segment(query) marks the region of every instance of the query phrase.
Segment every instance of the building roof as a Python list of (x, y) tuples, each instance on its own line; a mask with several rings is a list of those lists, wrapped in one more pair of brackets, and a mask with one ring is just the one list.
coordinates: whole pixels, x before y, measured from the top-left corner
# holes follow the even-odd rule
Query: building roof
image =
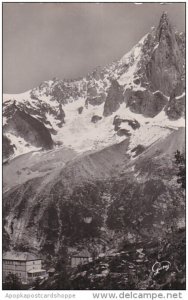
[(50, 268), (48, 271), (48, 273), (54, 273), (55, 272), (55, 268)]
[(28, 261), (38, 260), (42, 259), (40, 258), (36, 255), (32, 253), (26, 252), (22, 252), (11, 251), (3, 253), (3, 260), (9, 260), (24, 261)]
[(46, 272), (46, 270), (42, 269), (32, 269), (26, 272), (29, 273), (35, 273), (42, 272)]
[(87, 256), (87, 258), (91, 257), (91, 255), (88, 250), (82, 250), (82, 251), (73, 255), (73, 257), (77, 257), (84, 258), (82, 257), (86, 258)]

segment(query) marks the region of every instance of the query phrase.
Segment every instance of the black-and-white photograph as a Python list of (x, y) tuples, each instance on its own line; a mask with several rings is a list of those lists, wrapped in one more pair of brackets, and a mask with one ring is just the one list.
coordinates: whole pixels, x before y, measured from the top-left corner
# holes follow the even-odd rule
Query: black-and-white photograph
[(107, 290), (135, 291), (146, 290), (186, 290), (186, 257), (185, 190), (186, 186), (185, 151), (185, 20), (186, 3), (151, 2), (147, 3), (125, 2), (92, 2), (84, 3), (22, 2), (4, 2), (2, 6), (3, 94), (2, 108), (3, 174), (2, 226), (2, 290), (62, 290), (66, 291)]

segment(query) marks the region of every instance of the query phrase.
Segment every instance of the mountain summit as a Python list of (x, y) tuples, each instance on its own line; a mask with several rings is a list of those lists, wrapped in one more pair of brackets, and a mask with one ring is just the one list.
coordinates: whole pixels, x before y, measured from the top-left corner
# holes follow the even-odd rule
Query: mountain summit
[[(4, 157), (14, 156), (41, 148), (46, 149), (51, 147), (51, 140), (47, 143), (39, 142), (41, 130), (45, 130), (47, 135), (51, 136), (54, 145), (63, 145), (78, 152), (89, 150), (101, 149), (130, 137), (134, 140), (137, 133), (142, 130), (145, 123), (150, 122), (150, 128), (160, 128), (161, 123), (165, 131), (170, 127), (184, 126), (183, 116), (184, 118), (185, 84), (185, 42), (183, 33), (179, 33), (172, 28), (166, 12), (163, 12), (158, 27), (147, 34), (126, 54), (119, 60), (103, 68), (98, 68), (83, 78), (76, 80), (61, 80), (55, 79), (41, 83), (38, 87), (23, 94), (15, 95), (4, 95), (3, 106), (4, 125), (3, 129), (4, 137)], [(25, 116), (24, 121), (19, 118), (15, 119), (14, 112), (16, 106)], [(117, 115), (123, 120), (117, 130), (114, 130), (114, 119)], [(134, 120), (140, 124), (140, 129), (134, 130), (129, 124)], [(156, 135), (163, 134), (161, 130)], [(34, 127), (30, 124), (39, 124)]]
[(163, 33), (169, 31), (171, 31), (171, 26), (169, 21), (167, 12), (165, 12), (167, 11), (163, 12), (162, 16), (161, 16), (158, 28), (159, 34), (158, 33), (159, 39), (160, 41), (160, 37), (161, 39)]

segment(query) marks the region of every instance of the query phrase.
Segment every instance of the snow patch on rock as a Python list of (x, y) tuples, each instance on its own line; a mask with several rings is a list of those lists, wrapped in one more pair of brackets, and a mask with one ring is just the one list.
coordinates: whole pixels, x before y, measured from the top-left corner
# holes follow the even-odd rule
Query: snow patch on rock
[(29, 145), (23, 138), (15, 136), (15, 135), (9, 132), (5, 135), (10, 139), (11, 143), (11, 144), (15, 146), (14, 149), (14, 153), (13, 157), (14, 157), (33, 151), (38, 151), (42, 148), (39, 148)]

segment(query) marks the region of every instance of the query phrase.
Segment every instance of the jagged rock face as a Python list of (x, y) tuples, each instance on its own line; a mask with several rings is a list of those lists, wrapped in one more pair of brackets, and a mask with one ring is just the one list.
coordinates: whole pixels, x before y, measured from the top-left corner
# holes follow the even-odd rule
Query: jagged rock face
[(176, 120), (182, 117), (185, 117), (185, 97), (184, 95), (180, 97), (178, 97), (172, 96), (167, 106), (166, 107), (166, 113), (171, 120)]
[(134, 92), (128, 93), (126, 99), (127, 106), (129, 107), (132, 112), (142, 114), (147, 117), (153, 117), (157, 115), (164, 107), (167, 103), (168, 102), (167, 97), (166, 97), (162, 94), (159, 91), (154, 94), (149, 91), (136, 91)]
[(147, 77), (149, 82), (151, 82), (151, 87), (154, 91), (158, 90), (162, 91), (165, 95), (170, 96), (171, 92), (175, 89), (178, 81), (181, 81), (184, 69), (184, 58), (177, 43), (174, 31), (172, 29), (167, 16), (164, 12), (161, 18), (156, 34), (156, 39), (157, 43), (156, 48), (153, 52), (151, 59), (147, 66), (146, 71)]
[[(68, 100), (70, 97), (75, 98), (79, 97), (80, 94), (81, 96), (79, 82), (74, 82), (76, 83), (69, 84), (69, 82), (59, 81), (60, 80), (55, 80), (54, 84), (52, 85), (50, 90), (49, 91), (49, 96), (50, 94), (53, 98), (55, 100), (59, 103), (61, 103), (64, 105), (68, 103)], [(42, 88), (44, 88), (43, 86)], [(83, 83), (82, 84), (83, 86)], [(47, 94), (48, 96), (48, 93)]]
[(124, 100), (123, 91), (121, 87), (117, 81), (116, 80), (112, 80), (111, 83), (111, 85), (109, 89), (107, 97), (105, 102), (103, 114), (105, 117), (110, 115), (114, 112), (119, 108), (121, 103), (123, 103)]
[(10, 140), (4, 135), (3, 136), (3, 160), (5, 160), (12, 156), (14, 153), (14, 145), (12, 145)]
[[(31, 91), (31, 99), (40, 99), (41, 96), (44, 95), (51, 98), (52, 101), (56, 101), (64, 105), (72, 101), (78, 100), (81, 97), (88, 99), (88, 102), (91, 102), (92, 105), (98, 105), (105, 101), (105, 88), (107, 85), (108, 80), (104, 79), (103, 70), (97, 69), (87, 76), (76, 80), (60, 80), (56, 78), (48, 82), (43, 82), (40, 86), (36, 88)], [(95, 97), (98, 104), (95, 103)]]
[(56, 109), (56, 107), (54, 107), (54, 103), (52, 101), (50, 104), (40, 100), (41, 99), (35, 98), (37, 99), (30, 98), (30, 96), (31, 92), (28, 92), (28, 94), (25, 99), (24, 95), (22, 98), (22, 101), (16, 101), (14, 97), (8, 97), (8, 101), (5, 101), (4, 105), (3, 106), (3, 115), (5, 118), (5, 124), (7, 123), (9, 119), (11, 119), (13, 114), (15, 113), (16, 109), (23, 111), (27, 114), (37, 119), (41, 122), (47, 127), (50, 123), (45, 115), (49, 114), (53, 116), (57, 119), (60, 112), (59, 108), (59, 104)]
[(43, 123), (39, 121), (30, 115), (18, 109), (16, 109), (16, 110), (12, 117), (4, 127), (4, 132), (13, 132), (16, 136), (20, 136), (21, 137), (30, 144), (35, 146), (37, 147), (41, 147), (45, 149), (49, 149), (53, 147), (53, 140), (52, 142), (51, 136), (48, 130), (43, 124)]
[(88, 104), (94, 105), (93, 106), (102, 104), (105, 100), (106, 99), (106, 95), (103, 93), (101, 94), (100, 94), (95, 97), (89, 98), (89, 96), (86, 100), (85, 105), (88, 106)]
[(139, 127), (140, 129), (140, 125), (138, 121), (136, 120), (122, 119), (120, 118), (116, 115), (114, 118), (113, 124), (114, 126), (114, 130), (117, 131), (120, 129), (122, 123), (126, 123), (134, 130), (138, 129)]

